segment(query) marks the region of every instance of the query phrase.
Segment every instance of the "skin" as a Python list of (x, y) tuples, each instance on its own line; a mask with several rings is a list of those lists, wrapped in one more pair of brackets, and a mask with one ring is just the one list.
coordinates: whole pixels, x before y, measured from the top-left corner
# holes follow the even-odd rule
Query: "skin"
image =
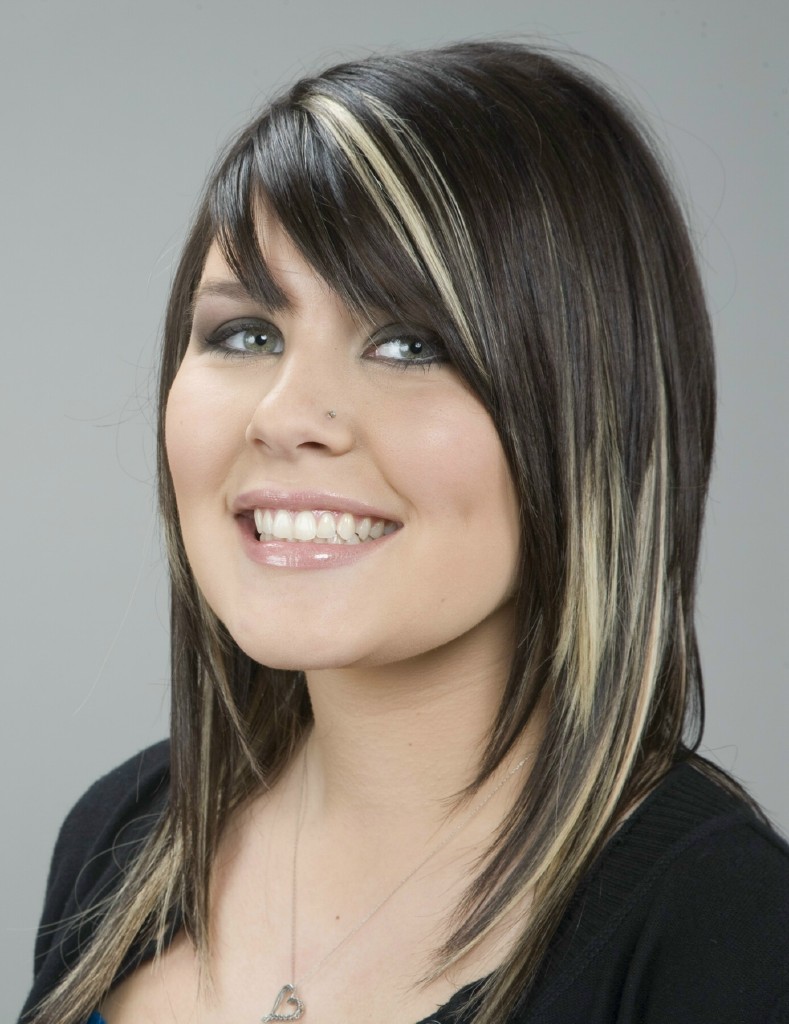
[[(511, 783), (507, 776), (535, 744), (538, 722), (479, 797), (502, 785), (479, 813), (476, 800), (456, 808), (451, 799), (471, 781), (507, 677), (513, 634), (513, 589), (519, 549), (517, 501), (504, 454), (492, 420), (447, 362), (401, 368), (402, 350), (380, 333), (386, 319), (361, 325), (299, 255), (277, 224), (263, 217), (261, 248), (290, 305), (286, 311), (266, 311), (250, 299), (208, 293), (235, 280), (215, 246), (205, 264), (190, 344), (169, 396), (166, 426), (167, 448), (187, 554), (205, 598), (244, 651), (265, 665), (305, 669), (315, 721), (303, 752), (276, 786), (249, 802), (232, 820), (218, 853), (212, 893), (211, 987), (200, 989), (193, 949), (181, 936), (155, 966), (144, 966), (114, 991), (104, 1005), (109, 1024), (258, 1020), (291, 975), (290, 946), (295, 821), (300, 806), (295, 976), (312, 1015), (326, 1024), (413, 1024), (450, 997), (459, 986), (492, 970), (521, 924), (523, 908), (451, 972), (425, 987), (419, 985), (478, 857), (506, 813), (529, 765)], [(297, 571), (258, 564), (245, 552), (233, 504), (240, 492), (269, 488), (328, 492), (373, 505), (402, 528), (351, 566)], [(271, 351), (225, 355), (204, 339), (236, 319), (267, 321)], [(312, 976), (315, 965), (459, 824), (455, 837)], [(231, 333), (224, 346), (241, 347), (242, 335)]]
[[(166, 426), (167, 449), (187, 552), (196, 576), (210, 604), (248, 655), (273, 667), (363, 671), (404, 661), (453, 642), (494, 617), (504, 618), (512, 591), (518, 547), (517, 505), (506, 461), (495, 428), (482, 406), (447, 363), (404, 366), (406, 360), (394, 361), (391, 344), (377, 349), (368, 342), (375, 329), (361, 328), (275, 224), (264, 236), (268, 263), (292, 304), (292, 311), (271, 313), (250, 302), (205, 294), (210, 285), (235, 281), (215, 247), (210, 250), (198, 295), (191, 341), (169, 396)], [(229, 509), (239, 493), (271, 485), (286, 490), (323, 490), (372, 504), (404, 527), (376, 553), (351, 567), (314, 572), (289, 571), (251, 563), (238, 544), (238, 525)], [(281, 338), (281, 354), (246, 354), (202, 343), (224, 323), (242, 317), (271, 322)], [(330, 407), (339, 410), (334, 420), (325, 415)], [(224, 345), (241, 345), (235, 336)]]

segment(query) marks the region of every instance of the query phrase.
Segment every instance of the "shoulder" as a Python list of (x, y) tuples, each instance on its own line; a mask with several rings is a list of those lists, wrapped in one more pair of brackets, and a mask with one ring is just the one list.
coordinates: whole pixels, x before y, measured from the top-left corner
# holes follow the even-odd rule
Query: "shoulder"
[(75, 804), (65, 818), (55, 847), (63, 852), (94, 844), (98, 833), (107, 833), (147, 809), (166, 791), (169, 780), (170, 743), (164, 740), (141, 751), (94, 782)]
[[(676, 841), (645, 902), (643, 923), (632, 951), (630, 974), (634, 1010), (649, 1006), (645, 1021), (669, 1019), (695, 1021), (789, 1021), (789, 845), (751, 810), (726, 794), (727, 809), (720, 808)], [(719, 801), (713, 781), (696, 779), (691, 791), (703, 799), (707, 789), (711, 800)]]
[(525, 1021), (630, 1020), (646, 1024), (765, 1022), (789, 1021), (789, 845), (745, 803), (690, 764), (681, 764), (670, 773), (607, 846), (580, 889), (556, 936)]
[(683, 908), (700, 900), (708, 903), (711, 909), (725, 903), (731, 911), (740, 904), (752, 907), (767, 899), (779, 914), (789, 914), (789, 845), (757, 810), (735, 793), (728, 791), (691, 763), (676, 767), (655, 794), (653, 800), (624, 842), (626, 853), (643, 866), (649, 855), (646, 845), (657, 842), (652, 858), (655, 883), (651, 890), (652, 904), (661, 906), (676, 900)]
[(53, 852), (42, 915), (36, 940), (34, 987), (26, 1005), (31, 1006), (52, 988), (67, 967), (76, 960), (80, 949), (89, 938), (96, 917), (86, 913), (117, 888), (126, 867), (167, 806), (169, 786), (169, 741), (163, 741), (140, 752), (95, 782), (76, 803), (64, 820)]
[(608, 845), (588, 879), (616, 897), (622, 913), (636, 906), (649, 907), (651, 914), (660, 914), (673, 904), (677, 909), (707, 904), (710, 912), (723, 902), (732, 909), (738, 905), (753, 906), (758, 897), (767, 898), (778, 913), (789, 913), (789, 846), (761, 815), (735, 792), (730, 792), (706, 774), (699, 758), (699, 766), (686, 762), (675, 767)]
[[(163, 741), (140, 752), (96, 781), (82, 796), (67, 815), (60, 830), (53, 854), (47, 889), (47, 899), (60, 897), (64, 901), (78, 893), (87, 894), (96, 876), (107, 865), (103, 862), (112, 853), (119, 871), (128, 860), (131, 848), (147, 834), (166, 802), (169, 779), (169, 741)], [(127, 851), (117, 858), (121, 845)]]

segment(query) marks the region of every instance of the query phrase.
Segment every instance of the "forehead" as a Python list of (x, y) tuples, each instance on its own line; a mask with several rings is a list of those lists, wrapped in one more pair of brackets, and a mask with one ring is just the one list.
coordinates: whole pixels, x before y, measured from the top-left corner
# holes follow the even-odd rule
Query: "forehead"
[(272, 284), (274, 289), (267, 287), (264, 294), (259, 294), (252, 281), (241, 282), (230, 266), (218, 242), (214, 240), (209, 248), (195, 296), (197, 302), (211, 295), (218, 295), (261, 302), (270, 308), (294, 311), (306, 304), (312, 305), (317, 302), (341, 305), (339, 298), (300, 253), (291, 239), (276, 221), (267, 217), (262, 222), (258, 233), (259, 245), (259, 275)]
[(246, 307), (247, 315), (255, 312), (278, 318), (277, 323), (300, 321), (315, 328), (333, 324), (355, 335), (389, 319), (390, 314), (381, 308), (373, 307), (358, 311), (348, 307), (331, 287), (304, 258), (284, 230), (274, 223), (261, 239), (259, 262), (263, 277), (272, 286), (260, 291), (254, 287), (254, 280), (240, 281), (229, 265), (218, 242), (214, 241), (209, 248), (191, 306), (192, 322), (203, 313), (212, 317), (239, 316), (243, 311), (238, 307)]

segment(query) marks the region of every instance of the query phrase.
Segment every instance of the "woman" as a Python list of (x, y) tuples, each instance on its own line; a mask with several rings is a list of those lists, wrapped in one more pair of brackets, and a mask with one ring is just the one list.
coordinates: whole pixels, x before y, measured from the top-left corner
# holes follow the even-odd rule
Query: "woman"
[(159, 484), (172, 570), (173, 737), (99, 781), (69, 816), (56, 849), (25, 1020), (63, 1024), (233, 1020), (554, 1022), (786, 1020), (789, 851), (730, 779), (697, 755), (703, 700), (693, 616), (700, 529), (713, 443), (714, 387), (710, 330), (687, 230), (657, 160), (630, 117), (603, 87), (561, 60), (514, 44), (472, 44), (339, 66), (293, 87), (239, 135), (211, 177), (175, 277), (162, 357)]

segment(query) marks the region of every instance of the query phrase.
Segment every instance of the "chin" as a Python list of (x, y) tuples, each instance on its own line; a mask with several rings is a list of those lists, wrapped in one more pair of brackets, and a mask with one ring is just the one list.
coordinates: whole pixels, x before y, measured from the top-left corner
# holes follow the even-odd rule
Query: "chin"
[(262, 638), (259, 631), (234, 630), (225, 624), (238, 645), (253, 661), (272, 669), (308, 672), (324, 670), (371, 669), (405, 663), (442, 647), (453, 638), (411, 636), (406, 643), (401, 639), (364, 637), (358, 629), (344, 633), (335, 628), (330, 632), (317, 630), (309, 635), (303, 631), (297, 637), (280, 632), (275, 639), (273, 635)]
[(268, 636), (261, 637), (259, 629), (253, 630), (231, 628), (232, 624), (224, 623), (242, 651), (259, 664), (274, 669), (298, 671), (345, 668), (366, 661), (366, 652), (357, 637), (338, 635), (336, 631), (327, 636), (319, 630), (313, 635), (302, 630), (296, 637), (287, 632), (272, 630)]

